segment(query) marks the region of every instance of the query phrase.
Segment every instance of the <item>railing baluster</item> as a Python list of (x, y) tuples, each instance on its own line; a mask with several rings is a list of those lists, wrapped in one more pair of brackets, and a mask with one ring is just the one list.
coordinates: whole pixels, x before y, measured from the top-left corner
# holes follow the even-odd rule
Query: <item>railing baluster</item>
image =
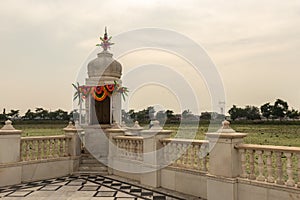
[(195, 168), (195, 169), (200, 170), (202, 170), (203, 167), (200, 165), (202, 165), (201, 150), (202, 149), (200, 145), (197, 145), (196, 148), (196, 158), (197, 162)]
[(36, 160), (37, 158), (37, 151), (36, 144), (36, 140), (32, 140), (32, 160)]
[(121, 154), (120, 155), (123, 159), (125, 155), (125, 151), (124, 148), (125, 150), (124, 143), (126, 141), (120, 140), (120, 147), (121, 153), (120, 151)]
[(166, 145), (170, 146), (168, 148), (168, 153), (169, 157), (168, 166), (172, 166), (174, 164), (175, 152), (174, 146), (172, 142), (170, 142)]
[(249, 163), (250, 167), (249, 165), (250, 170), (249, 179), (254, 180), (256, 179), (255, 173), (254, 169), (255, 170), (254, 155), (255, 150), (254, 152), (254, 150), (250, 150), (249, 153)]
[(43, 158), (46, 159), (48, 158), (48, 150), (49, 144), (47, 139), (44, 139), (43, 142)]
[(241, 160), (241, 166), (242, 172), (240, 176), (242, 178), (248, 178), (248, 175), (246, 171), (246, 165), (247, 167), (246, 160), (246, 150), (244, 149), (239, 149)]
[(69, 144), (71, 140), (70, 138), (66, 138), (64, 139), (65, 145), (64, 144), (65, 148), (64, 153), (65, 156), (69, 156), (70, 155), (69, 148)]
[(120, 140), (120, 145), (121, 153), (121, 157), (124, 158), (126, 154), (125, 149), (125, 141), (124, 140)]
[(55, 157), (59, 157), (59, 139), (54, 139), (55, 145)]
[(64, 140), (62, 139), (59, 140), (60, 144), (60, 157), (63, 157), (64, 155)]
[(264, 171), (264, 167), (263, 156), (262, 158), (263, 151), (259, 150), (257, 152), (256, 150), (258, 157), (258, 170), (259, 174), (256, 180), (261, 181), (265, 181), (265, 176), (263, 175)]
[(287, 159), (286, 168), (288, 169), (286, 169), (287, 171), (288, 179), (286, 183), (286, 185), (291, 187), (295, 185), (295, 181), (293, 180), (293, 176), (292, 161), (292, 153), (285, 153), (285, 155)]
[(140, 140), (138, 142), (139, 147), (138, 145), (138, 160), (142, 160), (143, 150), (143, 142), (144, 141)]
[(196, 145), (195, 144), (191, 144), (190, 153), (191, 151), (190, 158), (191, 159), (190, 162), (191, 160), (190, 164), (190, 168), (193, 169), (194, 169), (195, 163), (195, 147)]
[(137, 160), (138, 160), (138, 145), (137, 140), (133, 140), (134, 148), (134, 159)]
[(181, 162), (181, 166), (184, 168), (188, 167), (187, 166), (187, 162), (185, 161), (187, 161), (186, 157), (188, 156), (188, 149), (186, 144), (182, 144), (182, 151)]
[(26, 141), (25, 145), (26, 143), (25, 149), (26, 147), (26, 161), (29, 161), (30, 159), (30, 146), (29, 141)]
[(179, 159), (180, 167), (181, 167), (185, 166), (183, 165), (183, 161), (184, 153), (185, 153), (183, 149), (183, 144), (180, 143), (178, 146), (179, 146), (179, 152), (180, 156)]
[(200, 152), (200, 154), (203, 158), (202, 157), (203, 162), (202, 166), (203, 165), (202, 169), (205, 173), (206, 172), (208, 171), (207, 166), (207, 162), (208, 164), (207, 160), (207, 158), (208, 160), (207, 155), (203, 154), (203, 156)]
[(186, 168), (190, 168), (191, 164), (191, 158), (192, 160), (191, 154), (191, 150), (192, 144), (187, 144), (186, 154), (186, 158), (185, 162), (186, 164)]
[(120, 144), (118, 139), (115, 139), (116, 147), (117, 147), (116, 156), (117, 157), (119, 158), (120, 156)]
[(24, 143), (22, 140), (20, 143), (20, 160), (23, 161), (24, 159), (24, 154), (23, 156), (24, 152), (24, 146), (23, 148)]
[(179, 148), (178, 144), (174, 143), (172, 144), (173, 148), (173, 154), (174, 158), (173, 159), (175, 168), (176, 167), (178, 167), (178, 162)]
[(297, 170), (298, 178), (297, 187), (300, 188), (300, 153), (297, 153), (297, 161), (298, 165), (297, 166)]
[(51, 158), (52, 156), (52, 143), (50, 138), (49, 141), (49, 145), (48, 143), (49, 147), (47, 154), (47, 158)]
[(265, 153), (267, 157), (267, 172), (268, 174), (267, 178), (267, 182), (272, 183), (276, 182), (275, 181), (273, 176), (273, 172), (272, 159), (272, 154), (274, 154), (270, 151), (266, 151)]
[(38, 160), (42, 159), (42, 140), (38, 140)]
[(283, 185), (284, 184), (283, 177), (282, 159), (282, 152), (276, 152), (276, 167), (277, 177), (276, 184), (281, 185)]

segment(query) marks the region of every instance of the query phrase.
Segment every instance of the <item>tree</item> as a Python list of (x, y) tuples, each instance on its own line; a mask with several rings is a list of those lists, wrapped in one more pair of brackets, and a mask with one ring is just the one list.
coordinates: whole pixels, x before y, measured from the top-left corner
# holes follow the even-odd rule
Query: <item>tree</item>
[(259, 108), (254, 106), (246, 106), (245, 110), (244, 114), (245, 112), (245, 118), (246, 116), (247, 120), (254, 120), (261, 119), (260, 114)]
[(30, 110), (32, 109), (28, 109), (24, 116), (23, 115), (23, 119), (32, 120), (35, 118), (35, 113)]
[(0, 114), (0, 121), (5, 121), (7, 119), (5, 114)]
[(7, 120), (6, 110), (4, 107), (3, 112), (4, 113), (0, 114), (0, 120), (2, 121)]
[(192, 116), (193, 115), (191, 111), (188, 109), (189, 110), (184, 110), (182, 113), (182, 118), (185, 119), (186, 119)]
[(147, 121), (150, 119), (151, 120), (155, 119), (157, 117), (153, 115), (155, 115), (155, 110), (153, 106), (149, 106), (146, 110), (144, 119)]
[(291, 119), (296, 119), (300, 117), (300, 114), (297, 110), (293, 109), (292, 110), (288, 110), (287, 113), (287, 117)]
[(40, 119), (45, 119), (49, 118), (49, 114), (48, 116), (49, 112), (48, 111), (43, 109), (44, 108), (37, 108), (35, 109), (36, 113), (36, 117)]
[(239, 118), (244, 117), (243, 110), (244, 109), (239, 108), (235, 105), (233, 105), (233, 107), (227, 112), (229, 113), (232, 120), (234, 121)]
[(129, 117), (133, 120), (137, 120), (136, 116), (137, 118), (136, 114), (133, 109), (129, 110), (128, 113)]
[(58, 109), (58, 110), (51, 112), (46, 113), (44, 112), (45, 115), (44, 118), (47, 118), (51, 120), (70, 120), (68, 119), (73, 118), (73, 111), (72, 114), (71, 118), (69, 114), (68, 113), (68, 112), (61, 110), (63, 109)]
[(168, 119), (170, 119), (174, 118), (173, 112), (174, 113), (172, 110), (166, 110), (166, 112), (165, 112)]
[(6, 114), (9, 116), (10, 116), (10, 118), (14, 119), (19, 117), (19, 110), (11, 110), (10, 113)]
[(288, 109), (288, 103), (280, 99), (277, 99), (274, 104), (274, 106), (272, 112), (273, 117), (277, 118), (282, 119), (286, 116)]
[(227, 112), (229, 113), (232, 120), (241, 119), (253, 120), (260, 119), (260, 113), (259, 108), (258, 108), (254, 106), (247, 106), (244, 108), (239, 108), (235, 105), (233, 105), (233, 107)]
[(273, 110), (274, 106), (270, 105), (270, 103), (267, 103), (263, 104), (260, 108), (262, 115), (263, 116), (268, 119), (269, 119), (273, 112)]
[(158, 111), (156, 114), (156, 118), (160, 123), (161, 125), (165, 124), (165, 122), (167, 118), (167, 116), (165, 112), (163, 111)]
[(211, 120), (212, 116), (211, 117), (211, 113), (207, 112), (202, 112), (200, 116), (200, 120)]

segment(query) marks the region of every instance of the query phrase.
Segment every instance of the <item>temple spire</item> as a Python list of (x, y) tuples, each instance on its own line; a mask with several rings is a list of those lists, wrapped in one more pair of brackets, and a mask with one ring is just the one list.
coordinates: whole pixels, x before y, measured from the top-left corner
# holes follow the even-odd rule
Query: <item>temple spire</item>
[(101, 36), (100, 39), (102, 42), (100, 44), (96, 44), (96, 46), (101, 46), (105, 52), (106, 51), (108, 51), (106, 50), (111, 48), (109, 47), (115, 43), (110, 42), (110, 41), (112, 37), (113, 36), (108, 37), (107, 31), (107, 27), (105, 27), (105, 32), (103, 38)]

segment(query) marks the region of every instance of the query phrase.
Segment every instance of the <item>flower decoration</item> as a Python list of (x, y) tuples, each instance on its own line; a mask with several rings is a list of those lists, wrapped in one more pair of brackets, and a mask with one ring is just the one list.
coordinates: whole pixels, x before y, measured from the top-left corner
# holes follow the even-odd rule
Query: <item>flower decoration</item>
[(96, 101), (103, 101), (108, 95), (109, 97), (115, 92), (119, 92), (122, 96), (122, 97), (125, 102), (125, 97), (129, 91), (128, 91), (127, 87), (121, 87), (115, 80), (114, 84), (109, 84), (102, 86), (84, 86), (86, 85), (80, 86), (78, 82), (77, 85), (73, 84), (72, 84), (75, 89), (76, 90), (74, 94), (73, 101), (77, 100), (75, 99), (79, 99), (78, 105), (79, 104), (81, 104), (84, 99), (85, 99), (91, 94)]

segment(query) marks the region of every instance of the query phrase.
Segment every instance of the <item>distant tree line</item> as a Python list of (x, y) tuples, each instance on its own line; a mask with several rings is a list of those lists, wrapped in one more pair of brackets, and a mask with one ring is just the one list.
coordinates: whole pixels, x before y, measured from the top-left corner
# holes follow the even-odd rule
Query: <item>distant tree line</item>
[(131, 123), (135, 121), (137, 121), (140, 123), (145, 124), (150, 122), (151, 118), (158, 120), (161, 124), (170, 123), (191, 122), (197, 122), (201, 120), (207, 121), (217, 119), (223, 119), (226, 117), (225, 116), (215, 112), (202, 112), (200, 116), (198, 115), (193, 114), (189, 109), (185, 110), (180, 114), (175, 114), (174, 111), (170, 110), (162, 111), (164, 110), (155, 111), (153, 106), (151, 106), (147, 108), (139, 111), (136, 111), (132, 109), (127, 112), (124, 110), (122, 110), (122, 120), (127, 123)]
[(300, 117), (300, 112), (294, 109), (289, 109), (289, 106), (287, 102), (283, 100), (279, 99), (278, 99), (272, 104), (269, 102), (264, 104), (260, 106), (260, 108), (253, 106), (249, 106), (249, 105), (243, 108), (240, 108), (235, 105), (233, 105), (231, 109), (227, 112), (230, 114), (230, 117), (233, 121), (238, 120), (259, 120), (263, 119), (270, 120), (270, 119), (275, 120), (286, 120), (293, 119), (291, 120), (299, 119)]
[[(133, 123), (134, 121), (138, 121), (143, 124), (150, 123), (151, 119), (155, 119), (159, 120), (161, 124), (169, 123), (192, 122), (204, 121), (217, 120), (223, 120), (225, 116), (216, 112), (203, 112), (199, 115), (195, 115), (188, 109), (179, 114), (175, 114), (174, 111), (170, 110), (162, 111), (163, 110), (155, 111), (154, 106), (150, 106), (145, 109), (138, 111), (132, 109), (127, 112), (124, 110), (122, 110), (122, 121), (129, 123)], [(285, 100), (278, 99), (272, 104), (269, 102), (264, 104), (259, 107), (252, 106), (248, 105), (243, 108), (233, 105), (231, 109), (227, 112), (230, 114), (230, 119), (234, 121), (243, 120), (263, 120), (261, 119), (270, 120), (277, 120), (300, 119), (300, 112), (294, 109), (289, 109), (289, 105)], [(50, 121), (67, 121), (79, 118), (79, 113), (75, 111), (68, 112), (61, 109), (58, 109), (54, 111), (50, 111), (40, 107), (39, 107), (34, 110), (28, 109), (24, 115), (20, 115), (20, 110), (10, 110), (8, 113), (4, 108), (2, 114), (0, 114), (0, 121), (4, 121), (8, 119), (24, 121), (34, 121), (39, 120)]]
[(20, 110), (10, 110), (10, 112), (6, 112), (6, 108), (5, 110), (4, 108), (2, 114), (0, 114), (0, 121), (3, 121), (8, 119), (17, 120), (61, 120), (65, 121), (69, 120), (73, 118), (73, 111), (69, 113), (68, 112), (61, 109), (58, 109), (54, 111), (50, 111), (40, 107), (38, 107), (33, 111), (30, 109), (28, 109), (26, 113), (24, 115), (20, 115)]

